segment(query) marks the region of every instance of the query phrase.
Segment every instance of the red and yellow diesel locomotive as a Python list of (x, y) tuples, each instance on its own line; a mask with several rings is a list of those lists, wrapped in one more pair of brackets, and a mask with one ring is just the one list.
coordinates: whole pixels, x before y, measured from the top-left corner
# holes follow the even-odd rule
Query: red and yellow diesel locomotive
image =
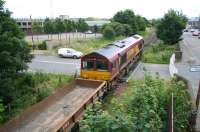
[(138, 35), (134, 35), (132, 36), (127, 38), (120, 41), (115, 42), (111, 44), (109, 44), (102, 48), (86, 55), (81, 58), (81, 71), (80, 75), (82, 78), (100, 80), (111, 81), (126, 73), (130, 68), (138, 59), (142, 53), (144, 45), (144, 41), (142, 37)]

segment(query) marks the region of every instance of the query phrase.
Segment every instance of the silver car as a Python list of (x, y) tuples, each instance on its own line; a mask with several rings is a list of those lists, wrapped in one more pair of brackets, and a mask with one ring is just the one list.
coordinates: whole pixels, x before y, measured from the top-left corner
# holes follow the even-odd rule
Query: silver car
[(58, 55), (61, 57), (68, 57), (76, 59), (81, 58), (81, 56), (84, 54), (80, 52), (70, 48), (61, 48), (59, 49), (58, 50)]

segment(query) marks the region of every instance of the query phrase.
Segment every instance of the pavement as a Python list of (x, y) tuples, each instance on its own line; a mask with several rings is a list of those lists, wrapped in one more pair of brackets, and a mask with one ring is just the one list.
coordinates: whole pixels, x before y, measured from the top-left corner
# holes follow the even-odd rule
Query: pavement
[(80, 59), (61, 58), (57, 57), (59, 56), (54, 56), (38, 55), (34, 55), (34, 58), (31, 63), (28, 64), (29, 68), (29, 71), (34, 72), (38, 72), (55, 73), (70, 74), (72, 75), (77, 72), (78, 74), (80, 70)]
[(171, 78), (169, 71), (169, 65), (167, 64), (154, 64), (144, 63), (140, 62), (133, 72), (130, 77), (130, 79), (144, 79), (144, 77), (146, 73), (152, 76), (152, 77), (156, 77), (156, 75), (160, 75), (159, 76), (161, 79), (170, 80), (170, 76)]
[[(192, 34), (188, 32), (183, 34), (183, 39), (181, 43), (180, 44), (181, 51), (183, 52), (182, 58), (181, 62), (175, 63), (176, 68), (177, 66), (178, 71), (178, 75), (182, 76), (183, 77), (189, 81), (189, 85), (191, 86), (190, 93), (193, 100), (196, 101), (197, 94), (199, 85), (200, 77), (200, 70), (192, 71), (191, 70), (192, 67), (200, 65), (200, 39), (197, 38), (199, 37), (193, 36), (192, 35)], [(200, 132), (200, 107), (198, 110), (196, 125), (196, 131), (199, 132)]]

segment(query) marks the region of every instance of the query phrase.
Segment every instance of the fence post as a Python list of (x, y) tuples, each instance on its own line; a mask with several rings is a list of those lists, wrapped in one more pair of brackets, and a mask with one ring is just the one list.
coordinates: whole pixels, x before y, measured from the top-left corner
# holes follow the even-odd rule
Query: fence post
[(197, 94), (196, 103), (197, 110), (198, 110), (200, 99), (200, 80), (199, 82), (199, 86)]
[(173, 92), (172, 94), (170, 104), (168, 110), (168, 119), (167, 132), (173, 132), (173, 108), (174, 110), (173, 105), (174, 104), (173, 101), (174, 103), (173, 96)]

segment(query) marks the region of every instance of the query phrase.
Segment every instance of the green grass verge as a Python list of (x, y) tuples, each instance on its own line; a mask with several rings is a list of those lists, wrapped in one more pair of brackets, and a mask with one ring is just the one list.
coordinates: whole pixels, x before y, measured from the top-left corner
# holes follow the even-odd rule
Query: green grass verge
[[(79, 51), (83, 52), (85, 54), (89, 53), (104, 46), (113, 42), (124, 38), (125, 37), (120, 36), (122, 37), (116, 37), (115, 39), (107, 40), (109, 39), (99, 38), (81, 39), (72, 41), (69, 45), (68, 43), (67, 46), (68, 48), (72, 48)], [(58, 48), (58, 47), (52, 50), (54, 51), (52, 52), (56, 53)], [(61, 47), (66, 46), (66, 44), (61, 44), (60, 48)]]
[(171, 56), (174, 52), (177, 46), (178, 45), (169, 45), (160, 43), (158, 44), (152, 44), (148, 47), (145, 50), (142, 56), (142, 61), (146, 63), (164, 64), (168, 64)]
[[(115, 37), (115, 38), (110, 40), (103, 38), (86, 38), (72, 39), (70, 43), (69, 44), (69, 40), (65, 40), (57, 41), (59, 40), (54, 40), (56, 44), (57, 42), (59, 46), (55, 46), (55, 48), (46, 51), (45, 54), (50, 55), (57, 55), (57, 52), (58, 48), (65, 47), (72, 48), (76, 50), (80, 51), (85, 54), (89, 53), (100, 48), (113, 42), (116, 41), (126, 38), (123, 36), (118, 36), (120, 37)], [(142, 31), (137, 34), (139, 34), (143, 36), (145, 38), (147, 38), (149, 35), (153, 30), (153, 28), (147, 28), (146, 31)]]
[(18, 90), (13, 92), (17, 92), (13, 100), (10, 105), (11, 105), (10, 113), (8, 110), (7, 110), (2, 113), (4, 119), (2, 123), (18, 115), (24, 111), (26, 109), (34, 104), (39, 102), (45, 98), (46, 97), (51, 95), (55, 93), (57, 89), (61, 88), (65, 85), (73, 80), (73, 77), (71, 76), (61, 74), (41, 73), (26, 73), (21, 75), (15, 80), (13, 80), (13, 82)]

